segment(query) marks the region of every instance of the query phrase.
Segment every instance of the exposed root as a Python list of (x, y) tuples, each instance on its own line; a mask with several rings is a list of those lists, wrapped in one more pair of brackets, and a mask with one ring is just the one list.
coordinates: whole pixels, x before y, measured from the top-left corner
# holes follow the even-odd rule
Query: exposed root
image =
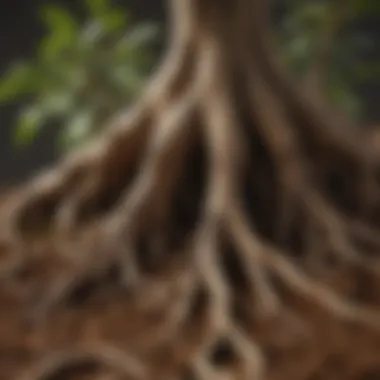
[(76, 350), (77, 352), (71, 349), (65, 352), (57, 353), (52, 355), (36, 366), (38, 368), (27, 371), (25, 375), (21, 376), (19, 380), (49, 380), (55, 378), (68, 369), (89, 363), (93, 365), (105, 365), (115, 370), (122, 375), (132, 379), (146, 379), (146, 370), (142, 364), (137, 359), (133, 358), (125, 352), (115, 347), (108, 347), (102, 344), (102, 347), (97, 348)]
[[(97, 316), (96, 342), (109, 341), (109, 333), (117, 322), (120, 331), (112, 338), (128, 345), (144, 365), (137, 363), (122, 351), (101, 346), (98, 350), (77, 350), (56, 356), (27, 374), (28, 379), (54, 379), (67, 368), (84, 363), (102, 363), (115, 369), (116, 376), (140, 379), (181, 379), (186, 368), (202, 379), (210, 379), (305, 380), (322, 373), (337, 380), (358, 379), (361, 374), (379, 364), (380, 320), (380, 286), (378, 221), (379, 155), (375, 146), (369, 146), (351, 130), (344, 134), (338, 131), (330, 114), (322, 105), (299, 92), (275, 59), (265, 7), (260, 0), (172, 0), (176, 30), (168, 56), (140, 102), (125, 116), (121, 116), (99, 139), (27, 185), (7, 205), (0, 277), (4, 282), (26, 288), (35, 281), (33, 261), (59, 259), (59, 271), (46, 274), (48, 279), (37, 287), (39, 301), (27, 315), (29, 329), (44, 335), (48, 352), (54, 339), (45, 331), (60, 330), (59, 317), (81, 321), (74, 334), (68, 327), (65, 347), (75, 347), (90, 317), (86, 310)], [(333, 354), (347, 357), (347, 363), (334, 372), (326, 363)], [(350, 180), (351, 185), (341, 191), (330, 179), (334, 171)], [(57, 250), (42, 253), (47, 233)], [(366, 355), (355, 357), (349, 348), (357, 343)], [(31, 299), (19, 301), (21, 292), (11, 291), (11, 296), (25, 305)], [(34, 231), (37, 226), (45, 235), (37, 239)], [(115, 301), (120, 309), (110, 312)], [(195, 173), (182, 173), (189, 166)]]

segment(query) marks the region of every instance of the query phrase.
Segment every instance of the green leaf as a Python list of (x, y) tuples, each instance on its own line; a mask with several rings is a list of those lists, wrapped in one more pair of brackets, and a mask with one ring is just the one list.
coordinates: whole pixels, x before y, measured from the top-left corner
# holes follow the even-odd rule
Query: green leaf
[(23, 110), (16, 125), (14, 138), (17, 145), (23, 147), (31, 144), (41, 129), (47, 117), (43, 105), (37, 104)]
[(81, 109), (71, 117), (69, 119), (66, 126), (63, 127), (60, 137), (60, 142), (62, 147), (66, 149), (74, 147), (83, 142), (87, 140), (92, 133), (95, 127), (94, 118), (94, 113), (92, 109)]
[(72, 111), (75, 104), (75, 100), (74, 95), (68, 92), (63, 93), (52, 93), (47, 96), (43, 101), (45, 112), (51, 116), (61, 116)]
[(128, 15), (125, 10), (114, 7), (113, 8), (110, 0), (87, 0), (86, 3), (87, 7), (91, 14), (92, 18), (100, 22), (106, 31), (113, 32), (120, 31), (126, 28), (129, 19)]
[(153, 55), (149, 46), (150, 43), (154, 42), (158, 34), (158, 28), (154, 25), (145, 24), (137, 27), (133, 29), (116, 42), (112, 54), (112, 59), (115, 65), (123, 65), (128, 64), (129, 66), (133, 66), (141, 72), (145, 72), (150, 69), (154, 61)]
[(75, 35), (78, 30), (78, 24), (74, 18), (67, 9), (57, 5), (46, 5), (41, 8), (41, 18), (45, 25), (49, 30), (49, 32), (56, 33), (64, 33), (72, 35)]
[(48, 27), (49, 33), (41, 43), (39, 55), (41, 60), (51, 60), (60, 57), (62, 54), (75, 47), (79, 31), (79, 27), (76, 21), (70, 13), (65, 9), (56, 5), (49, 5), (42, 8), (41, 14), (45, 25)]
[(325, 20), (328, 13), (326, 4), (323, 2), (304, 2), (298, 4), (291, 10), (291, 14), (285, 19), (284, 28), (283, 26), (284, 32), (293, 35), (298, 35), (301, 33), (312, 32), (314, 33), (319, 31), (322, 25)]
[(111, 5), (111, 1), (109, 0), (86, 0), (85, 2), (86, 6), (90, 13), (94, 18), (101, 18), (103, 14), (107, 12), (109, 9)]
[(283, 54), (285, 60), (292, 70), (294, 70), (299, 73), (303, 72), (307, 67), (309, 63), (313, 49), (314, 43), (313, 39), (309, 35), (305, 34), (301, 34), (295, 38), (287, 41), (284, 45)]
[(58, 94), (53, 93), (46, 97), (40, 99), (40, 102), (26, 108), (21, 111), (15, 131), (15, 141), (18, 146), (22, 146), (29, 145), (35, 138), (45, 124), (53, 118), (61, 117), (70, 112), (73, 108), (75, 104), (73, 97), (66, 93)]
[(137, 95), (143, 86), (144, 82), (144, 79), (137, 71), (130, 67), (123, 65), (125, 66), (115, 67), (110, 73), (111, 79), (118, 87), (118, 88), (122, 87), (124, 95), (128, 98)]
[(5, 102), (10, 101), (25, 95), (38, 91), (44, 79), (37, 74), (39, 74), (37, 70), (34, 66), (25, 64), (16, 64), (10, 68), (0, 81), (0, 101)]
[(95, 20), (90, 22), (85, 26), (81, 32), (80, 40), (84, 43), (85, 46), (92, 45), (99, 43), (104, 37), (106, 35), (106, 31), (103, 24), (97, 20)]
[(110, 32), (114, 32), (121, 31), (126, 28), (128, 19), (126, 14), (121, 11), (122, 10), (117, 10), (115, 9), (103, 15), (102, 21), (106, 29)]
[(158, 26), (154, 24), (147, 23), (145, 24), (137, 25), (127, 34), (121, 42), (126, 44), (133, 48), (139, 48), (143, 47), (152, 42), (156, 39), (159, 34), (159, 30)]

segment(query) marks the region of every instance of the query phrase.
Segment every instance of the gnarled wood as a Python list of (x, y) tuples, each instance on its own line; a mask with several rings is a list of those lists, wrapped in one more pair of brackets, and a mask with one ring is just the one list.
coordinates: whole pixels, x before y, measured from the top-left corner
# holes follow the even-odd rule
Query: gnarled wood
[[(111, 379), (188, 379), (190, 375), (203, 379), (305, 380), (309, 379), (360, 380), (370, 373), (380, 374), (380, 292), (378, 223), (379, 149), (357, 130), (336, 128), (337, 119), (320, 104), (298, 89), (279, 62), (271, 35), (269, 16), (266, 0), (172, 0), (173, 30), (169, 50), (146, 92), (133, 108), (115, 122), (92, 145), (67, 157), (62, 163), (30, 181), (15, 196), (4, 201), (1, 279), (0, 306), (0, 379), (77, 379), (102, 379), (113, 374)], [(50, 360), (57, 348), (64, 353)], [(363, 168), (367, 172), (363, 187)], [(364, 213), (362, 198), (367, 199)]]

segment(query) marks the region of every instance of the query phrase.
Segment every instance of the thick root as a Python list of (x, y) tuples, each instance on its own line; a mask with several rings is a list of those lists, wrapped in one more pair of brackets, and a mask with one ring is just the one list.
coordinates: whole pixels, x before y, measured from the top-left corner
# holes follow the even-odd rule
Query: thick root
[[(330, 376), (337, 380), (355, 379), (379, 364), (378, 347), (380, 340), (380, 290), (378, 221), (373, 218), (378, 209), (378, 152), (351, 131), (341, 136), (328, 112), (299, 92), (275, 60), (265, 13), (260, 1), (239, 0), (234, 2), (172, 0), (177, 31), (168, 56), (143, 98), (126, 116), (122, 116), (99, 139), (27, 185), (7, 204), (3, 251), (0, 278), (17, 289), (10, 291), (17, 302), (28, 303), (19, 295), (36, 280), (39, 262), (55, 262), (55, 272), (47, 267), (46, 281), (40, 281), (36, 292), (40, 301), (27, 315), (30, 329), (42, 335), (47, 352), (52, 350), (54, 340), (46, 331), (61, 330), (58, 320), (82, 321), (74, 334), (68, 330), (66, 344), (68, 352), (48, 360), (26, 375), (32, 380), (53, 379), (75, 365), (100, 363), (113, 368), (117, 376), (140, 379), (181, 379), (186, 369), (202, 379), (212, 379), (305, 380), (317, 376)], [(120, 332), (112, 336), (137, 357), (132, 360), (122, 349), (70, 350), (77, 345), (81, 331), (86, 329), (89, 310), (99, 318), (96, 329), (97, 342), (110, 341), (108, 332), (118, 323)], [(343, 202), (339, 190), (330, 184), (330, 171), (346, 174), (353, 168), (366, 168), (366, 173), (353, 174)], [(44, 238), (32, 239), (24, 232), (32, 232), (40, 218), (44, 222)], [(347, 358), (347, 364), (335, 370), (326, 362), (333, 355)], [(46, 250), (47, 223), (55, 249)], [(355, 356), (350, 348), (356, 344), (366, 354)], [(369, 282), (373, 289), (371, 296), (364, 294)], [(251, 25), (248, 10), (255, 10)], [(112, 301), (120, 309), (111, 313)], [(100, 311), (100, 298), (106, 306)], [(91, 288), (90, 296), (82, 289)]]
[(116, 347), (109, 347), (103, 346), (99, 348), (77, 350), (78, 352), (69, 351), (60, 353), (53, 355), (38, 365), (36, 369), (28, 370), (26, 374), (21, 376), (19, 380), (49, 380), (55, 378), (69, 369), (74, 367), (78, 367), (85, 364), (98, 365), (105, 365), (117, 371), (120, 375), (137, 380), (146, 378), (146, 370), (142, 364), (137, 360), (126, 354), (124, 350), (117, 349)]

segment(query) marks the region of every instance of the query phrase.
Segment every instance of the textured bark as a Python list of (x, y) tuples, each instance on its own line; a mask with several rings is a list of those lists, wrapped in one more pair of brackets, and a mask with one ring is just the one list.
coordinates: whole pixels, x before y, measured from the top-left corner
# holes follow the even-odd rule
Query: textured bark
[(143, 96), (131, 110), (117, 119), (96, 142), (66, 158), (61, 164), (37, 176), (4, 202), (1, 279), (5, 285), (0, 292), (1, 303), (0, 378), (14, 379), (21, 369), (28, 380), (67, 379), (228, 379), (299, 380), (314, 379), (355, 380), (380, 375), (380, 344), (378, 238), (379, 154), (375, 144), (351, 127), (346, 129), (330, 110), (300, 91), (281, 65), (273, 42), (266, 0), (172, 0), (173, 26), (171, 46)]

